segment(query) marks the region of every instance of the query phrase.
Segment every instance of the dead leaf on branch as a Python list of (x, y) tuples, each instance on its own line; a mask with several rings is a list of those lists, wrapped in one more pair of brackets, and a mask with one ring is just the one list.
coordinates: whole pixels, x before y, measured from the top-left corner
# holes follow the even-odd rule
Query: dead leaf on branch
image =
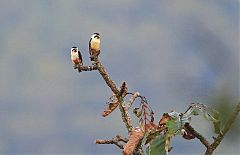
[(190, 140), (195, 138), (196, 136), (186, 127), (190, 124), (186, 123), (184, 126), (184, 131), (182, 137), (185, 139)]
[(116, 96), (117, 95), (112, 95), (114, 96), (111, 96), (109, 100), (111, 101), (108, 102), (108, 106), (107, 109), (103, 111), (102, 116), (105, 117), (109, 115), (111, 113), (117, 108), (118, 104), (118, 100)]
[(142, 108), (134, 108), (133, 112), (139, 119), (141, 117), (142, 113), (143, 109), (142, 111)]
[(137, 128), (133, 129), (131, 133), (130, 132), (129, 140), (125, 146), (124, 147), (123, 154), (126, 155), (131, 155), (134, 151), (137, 146), (144, 136), (144, 131), (142, 131), (139, 127), (135, 127)]
[(148, 104), (146, 98), (142, 96), (138, 96), (141, 98), (141, 102), (140, 107), (134, 108), (133, 112), (139, 119), (139, 124), (141, 129), (146, 132), (146, 131), (150, 129), (157, 128), (157, 127), (154, 123), (154, 113), (151, 108)]
[(128, 90), (128, 88), (126, 86), (126, 82), (124, 81), (121, 86), (120, 89), (120, 91), (118, 95), (120, 96), (120, 94), (123, 99), (127, 94)]
[(166, 123), (166, 122), (170, 120), (170, 115), (169, 117), (168, 113), (164, 113), (162, 117), (159, 122), (159, 126), (157, 127), (161, 127), (165, 125)]
[(148, 124), (147, 122), (145, 129), (146, 127), (146, 131), (150, 130), (153, 131), (157, 131), (158, 126), (153, 123), (154, 122), (149, 122)]
[[(114, 111), (117, 107), (119, 103), (117, 95), (113, 94), (109, 99), (110, 101), (108, 103), (108, 107), (102, 112), (102, 116), (105, 117), (107, 116)], [(123, 99), (127, 94), (128, 88), (127, 90), (126, 83), (127, 82), (123, 82), (120, 88), (120, 91), (118, 95), (122, 95), (121, 96)]]
[(109, 114), (115, 110), (118, 105), (118, 102), (113, 102), (109, 103), (109, 104), (107, 109), (103, 111), (102, 116), (105, 117), (109, 115)]

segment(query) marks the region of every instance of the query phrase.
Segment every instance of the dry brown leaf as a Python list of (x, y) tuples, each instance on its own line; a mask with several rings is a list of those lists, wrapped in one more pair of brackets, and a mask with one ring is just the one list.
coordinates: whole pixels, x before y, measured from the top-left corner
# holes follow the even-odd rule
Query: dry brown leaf
[(109, 114), (115, 110), (118, 105), (118, 101), (117, 100), (114, 102), (110, 102), (106, 110), (103, 111), (102, 116), (105, 117), (109, 115)]
[(123, 98), (127, 95), (128, 88), (127, 90), (126, 83), (125, 81), (124, 81), (121, 86), (120, 89), (119, 95), (120, 93)]
[(191, 132), (186, 126), (186, 123), (184, 126), (184, 131), (182, 137), (185, 139), (190, 140), (195, 138), (197, 136), (193, 135), (195, 134)]
[(145, 129), (146, 131), (150, 130), (154, 131), (157, 130), (157, 124), (156, 126), (153, 122), (149, 122), (148, 124), (147, 122)]
[(164, 113), (162, 117), (159, 122), (159, 126), (157, 127), (162, 127), (164, 125), (166, 125), (164, 124), (172, 118), (167, 114), (169, 113)]
[(139, 119), (141, 117), (143, 110), (140, 108), (134, 108), (133, 112)]
[(123, 154), (126, 155), (131, 155), (134, 151), (135, 149), (138, 145), (141, 140), (144, 136), (144, 132), (139, 128), (135, 128), (135, 130), (134, 128), (130, 134), (129, 139), (129, 140), (125, 146), (124, 147)]

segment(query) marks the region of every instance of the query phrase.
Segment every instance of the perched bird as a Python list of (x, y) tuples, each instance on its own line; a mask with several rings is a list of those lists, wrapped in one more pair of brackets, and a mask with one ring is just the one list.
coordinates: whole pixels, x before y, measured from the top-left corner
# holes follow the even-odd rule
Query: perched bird
[(97, 58), (100, 53), (100, 34), (98, 33), (94, 33), (91, 37), (89, 43), (89, 48), (90, 60), (93, 61), (94, 61), (94, 57), (95, 58), (96, 56)]
[(79, 52), (77, 47), (72, 47), (71, 50), (71, 59), (74, 66), (73, 65), (74, 69), (77, 69), (78, 68), (78, 71), (81, 72), (80, 68), (79, 67), (79, 66), (83, 65), (82, 54), (81, 56), (80, 50)]

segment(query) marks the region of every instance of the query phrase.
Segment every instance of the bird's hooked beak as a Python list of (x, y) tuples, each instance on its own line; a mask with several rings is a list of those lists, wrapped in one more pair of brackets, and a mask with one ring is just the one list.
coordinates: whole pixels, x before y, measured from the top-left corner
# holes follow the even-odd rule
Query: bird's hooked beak
[(96, 35), (95, 38), (99, 39), (101, 37), (98, 35)]

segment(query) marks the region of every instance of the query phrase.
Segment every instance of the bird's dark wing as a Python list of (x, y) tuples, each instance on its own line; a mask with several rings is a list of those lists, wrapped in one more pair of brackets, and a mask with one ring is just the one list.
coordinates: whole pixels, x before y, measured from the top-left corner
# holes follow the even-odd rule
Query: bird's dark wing
[(89, 51), (90, 57), (92, 55), (91, 46), (91, 42), (92, 38), (90, 38), (89, 43)]
[(78, 51), (78, 56), (81, 62), (79, 63), (82, 64), (83, 62), (82, 55), (80, 51)]

